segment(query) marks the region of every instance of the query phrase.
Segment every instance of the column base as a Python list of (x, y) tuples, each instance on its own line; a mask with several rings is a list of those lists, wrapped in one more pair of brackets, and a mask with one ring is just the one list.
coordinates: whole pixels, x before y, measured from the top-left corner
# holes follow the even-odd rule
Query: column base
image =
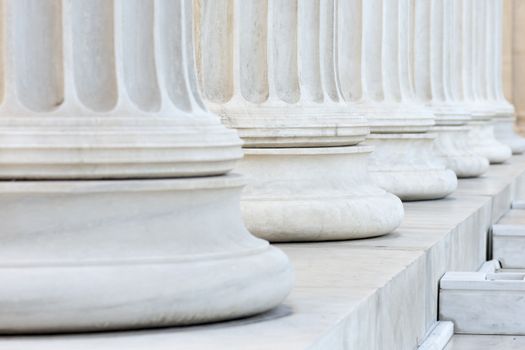
[(286, 256), (266, 242), (250, 235), (243, 226), (239, 209), (239, 197), (244, 180), (237, 175), (167, 180), (35, 182), (0, 182), (0, 219), (2, 223), (0, 253), (0, 306), (0, 333), (84, 332), (194, 324), (242, 317), (265, 311), (278, 305), (290, 291), (292, 283), (291, 266)]
[(512, 155), (511, 149), (497, 140), (494, 136), (493, 121), (473, 121), (468, 124), (472, 127), (469, 133), (468, 142), (470, 149), (477, 154), (488, 159), (491, 165), (501, 163), (509, 159)]
[(505, 118), (495, 118), (494, 123), (494, 135), (497, 140), (502, 143), (510, 147), (513, 154), (521, 154), (525, 152), (525, 138), (522, 137), (515, 133), (514, 128), (515, 118), (511, 117), (509, 118)]
[(437, 126), (432, 130), (436, 133), (437, 137), (434, 143), (434, 147), (438, 156), (445, 162), (447, 168), (455, 172), (457, 178), (467, 178), (480, 176), (487, 171), (489, 167), (489, 163), (487, 159), (474, 153), (469, 150), (467, 142), (469, 131), (469, 127), (463, 126)]
[(384, 191), (372, 182), (367, 170), (367, 159), (373, 148), (366, 146), (352, 146), (348, 147), (245, 149), (245, 157), (239, 164), (238, 171), (248, 176), (251, 181), (244, 191), (241, 203), (245, 223), (252, 234), (273, 241), (314, 241), (355, 239), (383, 235), (391, 232), (400, 225), (403, 217), (403, 209), (401, 201), (393, 195)]
[(372, 177), (378, 185), (387, 191), (393, 193), (404, 201), (435, 199), (443, 198), (454, 191), (457, 186), (457, 178), (453, 171), (445, 168), (445, 164), (435, 153), (433, 149), (433, 143), (436, 136), (434, 134), (422, 133), (420, 134), (373, 134), (369, 136), (368, 142), (376, 147), (370, 159), (370, 170)]

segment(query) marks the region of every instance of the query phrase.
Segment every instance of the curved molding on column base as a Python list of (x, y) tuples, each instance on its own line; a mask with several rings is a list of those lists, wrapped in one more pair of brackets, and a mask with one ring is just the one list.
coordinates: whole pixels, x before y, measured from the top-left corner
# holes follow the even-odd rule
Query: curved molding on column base
[(327, 102), (323, 104), (313, 103), (301, 103), (291, 104), (280, 101), (275, 101), (258, 104), (253, 104), (235, 99), (223, 105), (218, 105), (210, 102), (208, 107), (221, 116), (223, 124), (236, 130), (244, 142), (244, 147), (314, 147), (354, 145), (364, 141), (369, 132), (368, 122), (362, 115), (355, 112), (349, 112), (347, 105)]
[(373, 102), (368, 100), (364, 100), (360, 102), (352, 102), (352, 107), (359, 113), (365, 116), (369, 124), (371, 133), (405, 133), (428, 132), (435, 124), (435, 116), (429, 109), (422, 105), (410, 105), (407, 110), (407, 105), (394, 102)]
[(491, 165), (501, 163), (507, 160), (513, 155), (510, 147), (500, 142), (494, 137), (493, 122), (491, 121), (473, 121), (468, 124), (471, 128), (468, 138), (468, 144), (472, 151), (477, 154), (488, 159)]
[(458, 178), (468, 178), (480, 176), (487, 171), (489, 167), (489, 163), (488, 159), (476, 154), (469, 149), (467, 141), (470, 128), (465, 126), (436, 126), (433, 130), (437, 136), (434, 145), (437, 155), (441, 157), (445, 163), (447, 168), (452, 170)]
[(453, 192), (457, 186), (457, 177), (453, 171), (445, 168), (444, 162), (438, 157), (433, 148), (433, 142), (436, 137), (434, 134), (422, 133), (420, 134), (371, 134), (367, 142), (377, 147), (370, 158), (369, 167), (372, 177), (379, 186), (399, 197), (404, 201), (436, 199), (442, 198)]
[(0, 179), (51, 180), (157, 178), (170, 178), (221, 175), (231, 170), (242, 156), (241, 141), (235, 131), (228, 129), (222, 125), (216, 116), (204, 112), (186, 120), (173, 116), (173, 118), (148, 116), (134, 117), (105, 116), (101, 117), (76, 117), (72, 114), (65, 117), (37, 116), (22, 116), (15, 118), (0, 118)]
[(498, 117), (494, 119), (494, 135), (497, 140), (502, 143), (510, 147), (513, 154), (521, 154), (525, 152), (525, 138), (519, 136), (514, 130), (515, 117)]
[(291, 266), (286, 256), (266, 242), (250, 235), (243, 226), (239, 208), (240, 192), (244, 181), (240, 176), (230, 175), (210, 178), (129, 181), (9, 182), (0, 183), (0, 218), (2, 222), (0, 254), (0, 279), (4, 282), (0, 292), (2, 311), (0, 318), (0, 332), (5, 334), (18, 333), (46, 333), (114, 330), (183, 325), (224, 320), (252, 315), (273, 308), (285, 298), (292, 286)]
[(400, 225), (404, 215), (402, 203), (397, 197), (381, 189), (373, 183), (367, 170), (367, 160), (373, 148), (366, 146), (350, 146), (352, 147), (245, 149), (245, 157), (239, 164), (237, 170), (248, 177), (251, 181), (243, 193), (241, 205), (246, 226), (254, 235), (276, 242), (341, 240), (362, 238), (383, 235), (391, 232)]

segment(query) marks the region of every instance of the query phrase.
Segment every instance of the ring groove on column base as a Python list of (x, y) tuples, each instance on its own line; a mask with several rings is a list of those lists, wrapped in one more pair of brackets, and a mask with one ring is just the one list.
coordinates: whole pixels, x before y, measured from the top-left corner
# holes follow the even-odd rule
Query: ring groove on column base
[(436, 134), (423, 133), (419, 134), (371, 134), (367, 141), (377, 148), (370, 158), (370, 170), (372, 177), (377, 184), (385, 190), (394, 194), (404, 201), (436, 199), (442, 198), (453, 192), (457, 186), (457, 178), (453, 171), (445, 168), (445, 164), (434, 151), (433, 144)]
[(0, 182), (0, 204), (4, 209), (0, 214), (2, 223), (0, 254), (0, 278), (3, 282), (0, 291), (0, 333), (46, 333), (96, 331), (195, 324), (249, 316), (275, 307), (286, 297), (292, 286), (291, 264), (283, 253), (249, 234), (243, 226), (239, 206), (240, 191), (245, 180), (235, 175), (207, 178), (128, 181)]
[(372, 148), (368, 146), (352, 146), (350, 147), (245, 149), (245, 157), (240, 163), (238, 171), (248, 176), (252, 181), (245, 189), (241, 202), (244, 220), (250, 232), (260, 237), (273, 241), (285, 242), (290, 241), (317, 241), (355, 239), (383, 235), (391, 232), (401, 224), (403, 216), (403, 205), (397, 197), (381, 189), (371, 181), (367, 169), (367, 160)]

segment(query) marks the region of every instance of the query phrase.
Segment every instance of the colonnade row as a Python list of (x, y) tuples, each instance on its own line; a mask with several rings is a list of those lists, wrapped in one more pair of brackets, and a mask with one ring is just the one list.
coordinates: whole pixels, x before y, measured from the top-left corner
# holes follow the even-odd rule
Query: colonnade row
[(514, 109), (503, 97), (501, 74), (501, 0), (1, 0), (0, 115), (0, 281), (0, 332), (65, 332), (141, 328), (209, 322), (257, 314), (279, 305), (293, 286), (292, 268), (286, 256), (267, 241), (310, 241), (363, 238), (391, 233), (403, 220), (402, 200), (440, 199), (455, 191), (458, 177), (478, 177), (488, 170), (489, 163), (500, 163), (525, 149), (525, 141), (513, 133)]

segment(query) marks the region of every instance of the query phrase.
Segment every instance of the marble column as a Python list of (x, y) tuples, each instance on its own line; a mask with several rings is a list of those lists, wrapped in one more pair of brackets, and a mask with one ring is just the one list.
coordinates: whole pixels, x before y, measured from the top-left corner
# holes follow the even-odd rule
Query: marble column
[(342, 100), (336, 63), (337, 46), (335, 28), (338, 1), (300, 0), (279, 1), (275, 0), (202, 0), (197, 2), (198, 15), (196, 20), (198, 68), (204, 98), (211, 109), (219, 114), (227, 126), (237, 129), (244, 142), (245, 157), (236, 170), (248, 176), (251, 181), (243, 193), (241, 204), (246, 225), (255, 235), (275, 241), (326, 240), (369, 237), (389, 233), (399, 225), (403, 216), (402, 205), (398, 198), (374, 185), (367, 170), (367, 159), (372, 151), (372, 147), (359, 145), (370, 131), (367, 120)]
[(525, 139), (517, 135), (514, 130), (516, 122), (516, 114), (514, 106), (505, 98), (503, 82), (503, 33), (503, 0), (494, 0), (489, 3), (488, 13), (489, 15), (487, 20), (491, 23), (489, 34), (493, 37), (491, 54), (493, 55), (492, 65), (494, 69), (492, 73), (490, 96), (496, 106), (496, 116), (494, 119), (494, 134), (497, 140), (511, 148), (513, 154), (522, 154), (525, 150)]
[(242, 156), (240, 140), (234, 131), (224, 128), (217, 116), (206, 111), (197, 92), (192, 44), (192, 10), (190, 0), (90, 0), (4, 0), (2, 5), (0, 136), (0, 281), (0, 333), (89, 331), (183, 325), (241, 317), (265, 311), (279, 304), (291, 289), (292, 280), (290, 263), (283, 253), (249, 234), (243, 225), (238, 201), (244, 181), (241, 176), (227, 174)]
[(432, 130), (438, 135), (434, 146), (438, 155), (443, 158), (448, 168), (454, 171), (459, 178), (479, 176), (488, 170), (489, 164), (487, 159), (476, 154), (469, 148), (467, 141), (470, 128), (466, 125), (471, 119), (470, 112), (462, 102), (463, 98), (462, 83), (462, 74), (464, 67), (462, 60), (462, 2), (453, 0), (424, 0), (415, 2), (414, 50), (415, 64), (414, 75), (416, 94), (425, 104), (431, 107), (436, 117), (436, 125)]
[(494, 37), (493, 33), (495, 29), (494, 24), (490, 19), (495, 14), (488, 8), (493, 0), (464, 0), (463, 22), (464, 26), (464, 45), (465, 53), (463, 57), (465, 61), (466, 73), (464, 78), (466, 103), (469, 107), (472, 116), (471, 127), (468, 140), (470, 148), (476, 153), (488, 159), (491, 164), (503, 162), (511, 157), (512, 153), (511, 149), (494, 138), (494, 121), (499, 110), (499, 106), (492, 97), (494, 86), (495, 73), (493, 45)]
[(380, 186), (405, 200), (435, 199), (444, 197), (454, 191), (457, 185), (456, 175), (448, 169), (432, 148), (436, 135), (429, 132), (435, 123), (435, 118), (431, 110), (416, 97), (413, 79), (413, 71), (416, 58), (412, 55), (413, 41), (414, 2), (410, 0), (391, 1), (387, 0), (348, 0), (348, 10), (340, 10), (355, 18), (341, 21), (344, 28), (339, 33), (343, 48), (338, 60), (346, 74), (342, 74), (343, 96), (348, 103), (367, 117), (371, 126), (371, 133), (366, 141), (377, 147), (370, 159), (370, 169), (373, 177)]
[(513, 79), (512, 83), (513, 103), (514, 107), (515, 105), (518, 128), (522, 135), (525, 129), (525, 3), (520, 0), (513, 0), (512, 3), (513, 30), (512, 47), (512, 65)]

